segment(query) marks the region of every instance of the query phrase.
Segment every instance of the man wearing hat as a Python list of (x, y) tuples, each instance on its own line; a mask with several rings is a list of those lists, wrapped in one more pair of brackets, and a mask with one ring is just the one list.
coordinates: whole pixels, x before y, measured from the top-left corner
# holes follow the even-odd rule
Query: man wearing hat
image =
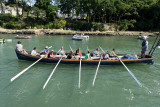
[(146, 38), (144, 38), (142, 43), (142, 47), (141, 56), (143, 58), (145, 58), (145, 54), (148, 49), (148, 40), (147, 42)]
[(43, 55), (45, 55), (49, 53), (48, 46), (46, 46), (43, 52)]

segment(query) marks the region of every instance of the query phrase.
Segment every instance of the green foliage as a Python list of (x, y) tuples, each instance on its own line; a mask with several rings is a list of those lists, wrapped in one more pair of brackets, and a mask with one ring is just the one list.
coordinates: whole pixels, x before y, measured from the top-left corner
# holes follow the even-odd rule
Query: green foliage
[(132, 29), (134, 27), (134, 23), (136, 23), (136, 20), (129, 20), (131, 21), (124, 19), (126, 20), (122, 20), (120, 23), (120, 27), (119, 30), (125, 30), (123, 31), (130, 29), (128, 28)]
[[(33, 7), (29, 6), (27, 2), (31, 1), (29, 0), (18, 0), (18, 6), (24, 9), (25, 13), (27, 12), (27, 15), (25, 14), (22, 17), (23, 20), (19, 19), (20, 21), (15, 20), (16, 18), (10, 14), (1, 14), (0, 17), (0, 23), (1, 27), (2, 25), (6, 27), (7, 28), (14, 28), (18, 29), (21, 28), (25, 28), (25, 26), (31, 26), (33, 29), (34, 27), (41, 28), (65, 28), (63, 27), (71, 28), (75, 30), (91, 30), (91, 29), (103, 31), (105, 30), (103, 24), (108, 23), (114, 23), (115, 26), (117, 30), (148, 30), (160, 28), (160, 0), (35, 0), (35, 4)], [(65, 14), (72, 17), (73, 16), (81, 16), (81, 19), (73, 19), (67, 20), (58, 18), (56, 14), (59, 13)], [(6, 5), (10, 5), (11, 6), (16, 7), (16, 0), (5, 0), (7, 1), (3, 1)], [(32, 10), (32, 14), (28, 13)]]
[(3, 26), (3, 21), (0, 20), (0, 26)]
[(21, 28), (20, 24), (12, 22), (9, 22), (7, 23), (3, 26), (7, 29), (20, 29)]
[(15, 17), (13, 15), (9, 14), (0, 14), (0, 20), (4, 22), (14, 21), (15, 19)]
[(90, 23), (85, 21), (79, 21), (71, 20), (67, 20), (66, 28), (67, 26), (67, 28), (71, 28), (75, 30), (88, 31), (89, 30), (90, 31), (93, 27), (94, 31), (99, 30), (100, 31), (104, 31), (105, 29), (104, 30), (104, 25), (103, 24), (94, 22)]
[(64, 28), (66, 25), (66, 21), (64, 20), (55, 20), (53, 23), (53, 28), (60, 29)]

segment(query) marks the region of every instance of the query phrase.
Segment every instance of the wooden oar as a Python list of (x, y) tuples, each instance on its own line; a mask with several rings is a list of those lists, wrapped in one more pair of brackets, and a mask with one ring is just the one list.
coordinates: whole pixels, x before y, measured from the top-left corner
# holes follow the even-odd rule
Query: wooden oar
[(148, 54), (150, 55), (150, 53), (151, 53), (156, 42), (159, 36), (157, 34), (157, 36), (153, 44), (151, 49), (150, 50)]
[(56, 65), (48, 78), (43, 87), (44, 90), (45, 88), (52, 76), (57, 67), (62, 59), (62, 56)]
[(155, 50), (158, 46), (160, 43), (160, 38), (156, 45), (153, 49), (153, 50), (150, 55), (152, 56)]
[[(141, 84), (134, 75), (127, 67), (118, 56), (117, 57), (120, 61), (122, 64), (127, 70), (136, 81), (141, 88), (142, 86)], [(104, 50), (99, 46), (102, 51), (104, 52)]]
[(94, 78), (92, 83), (93, 87), (96, 79), (97, 73), (98, 75), (98, 71), (101, 61), (101, 56), (96, 70)]
[(73, 50), (69, 44), (69, 46), (70, 48), (73, 53)]
[(141, 88), (142, 86), (141, 84), (134, 75), (127, 67), (118, 56), (117, 57), (120, 61), (122, 64), (127, 70), (136, 81)]
[[(56, 56), (58, 52), (59, 54), (59, 52), (61, 49), (61, 47), (56, 54)], [(63, 46), (62, 45), (62, 47), (63, 47)]]
[[(39, 59), (28, 67), (26, 68), (12, 78), (10, 79), (11, 82), (13, 81), (25, 72), (34, 65), (41, 60), (43, 57), (40, 58), (40, 59)], [(48, 49), (50, 49), (52, 46), (50, 46)], [(44, 57), (45, 57), (45, 56)]]
[(80, 88), (81, 75), (81, 60), (82, 60), (80, 56), (80, 60), (79, 71), (79, 80), (78, 87)]
[[(78, 84), (78, 88), (80, 88), (81, 75), (81, 60), (82, 60), (80, 56), (80, 60), (79, 71), (79, 79)], [(71, 52), (72, 51), (73, 53), (73, 50), (70, 45)]]

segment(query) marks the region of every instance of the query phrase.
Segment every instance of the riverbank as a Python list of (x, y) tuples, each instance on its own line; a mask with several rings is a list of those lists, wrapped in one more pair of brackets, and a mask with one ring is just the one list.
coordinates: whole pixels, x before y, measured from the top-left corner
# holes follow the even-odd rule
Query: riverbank
[(0, 34), (23, 34), (32, 35), (30, 34), (37, 35), (73, 35), (77, 33), (85, 33), (85, 35), (90, 35), (105, 36), (137, 36), (142, 35), (151, 36), (155, 36), (157, 32), (148, 32), (132, 31), (118, 31), (120, 32), (114, 31), (103, 31), (105, 32), (94, 31), (90, 32), (92, 31), (78, 31), (70, 30), (54, 29), (24, 29), (20, 30), (6, 29), (0, 28)]

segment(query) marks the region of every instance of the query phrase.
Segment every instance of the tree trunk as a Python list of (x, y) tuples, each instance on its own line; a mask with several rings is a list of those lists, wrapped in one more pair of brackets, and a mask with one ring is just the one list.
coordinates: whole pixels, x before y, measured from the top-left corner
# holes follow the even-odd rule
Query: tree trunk
[(19, 16), (18, 7), (18, 0), (16, 0), (16, 4), (17, 16), (17, 20), (19, 20)]
[(1, 14), (5, 13), (3, 11), (3, 6), (1, 1)]

